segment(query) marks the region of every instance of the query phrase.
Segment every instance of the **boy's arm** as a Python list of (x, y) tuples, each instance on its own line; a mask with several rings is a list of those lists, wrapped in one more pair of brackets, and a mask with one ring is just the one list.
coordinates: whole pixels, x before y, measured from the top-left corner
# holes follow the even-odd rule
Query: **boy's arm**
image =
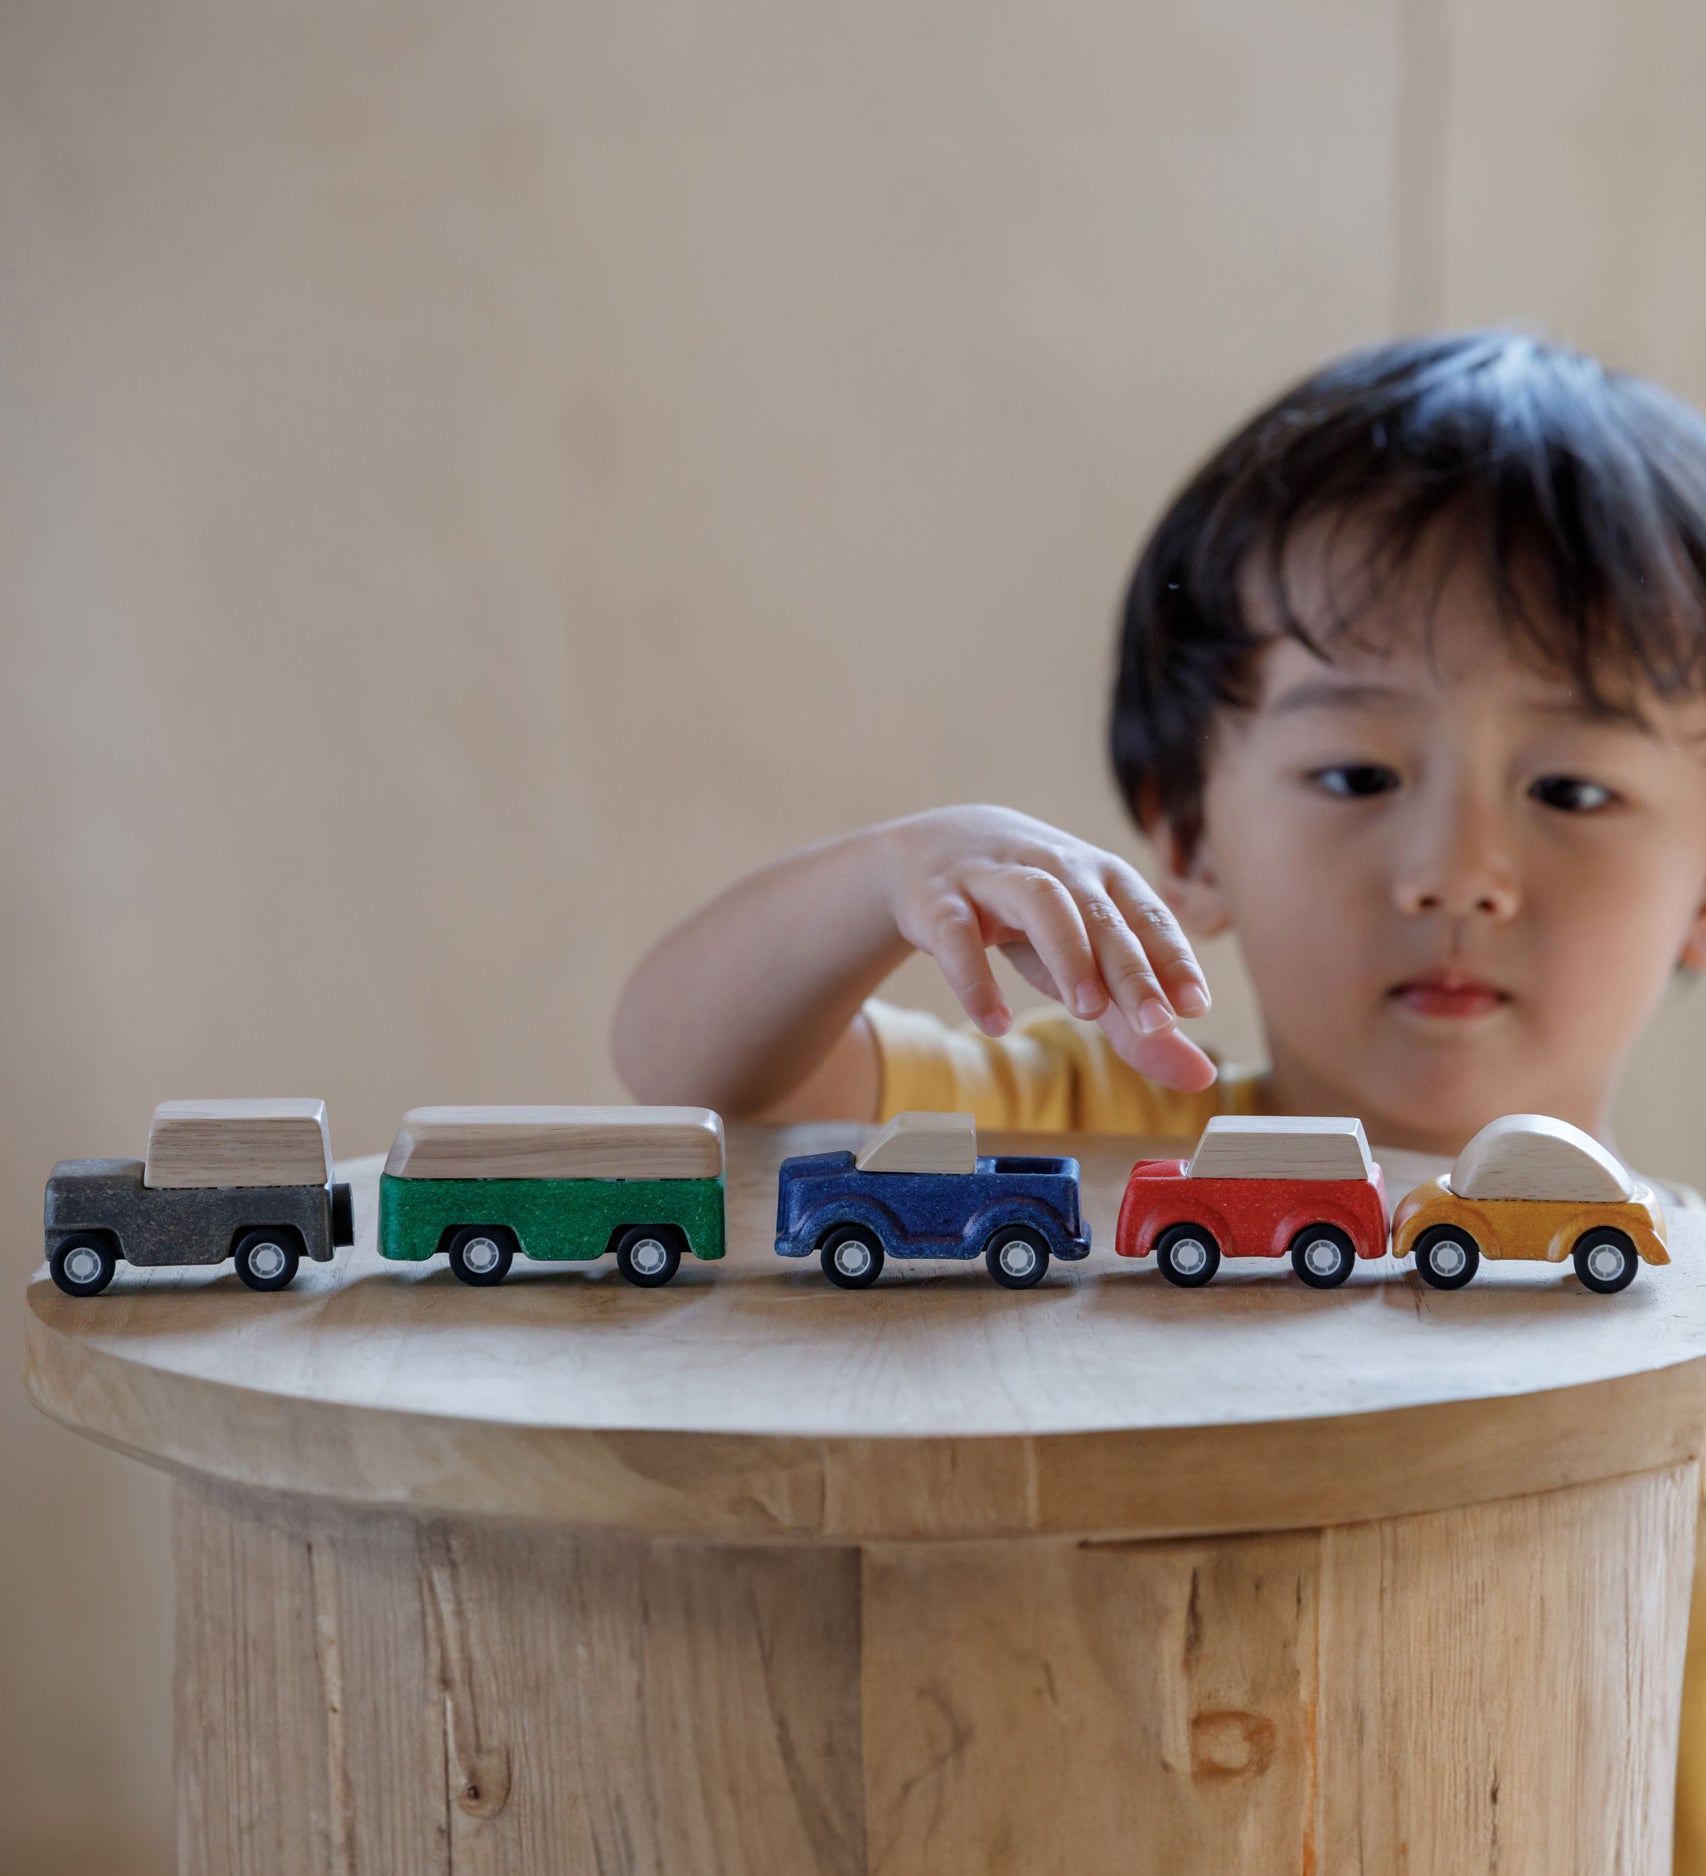
[(1173, 1087), (1201, 1088), (1213, 1080), (1213, 1065), (1176, 1029), (1175, 1014), (1200, 1015), (1209, 1002), (1199, 968), (1171, 913), (1128, 863), (1031, 818), (994, 806), (939, 810), (854, 833), (792, 854), (738, 883), (663, 939), (639, 966), (619, 1001), (612, 1033), (616, 1066), (636, 1099), (708, 1105), (730, 1116), (874, 1118), (879, 1094), (877, 1047), (859, 1007), (913, 948), (933, 955), (972, 1019), (990, 1036), (1005, 1033), (1012, 1019), (986, 950), (999, 944), (1031, 983), (1104, 1028), (1117, 1052), (1141, 1071)]

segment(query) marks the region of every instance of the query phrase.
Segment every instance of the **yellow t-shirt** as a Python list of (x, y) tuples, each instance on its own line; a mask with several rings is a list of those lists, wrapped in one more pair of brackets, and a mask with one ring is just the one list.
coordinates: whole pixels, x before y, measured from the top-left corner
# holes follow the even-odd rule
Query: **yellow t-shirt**
[(953, 1027), (932, 1014), (871, 1000), (863, 1008), (879, 1053), (879, 1120), (912, 1109), (971, 1112), (980, 1126), (1043, 1132), (1103, 1132), (1195, 1138), (1212, 1115), (1264, 1113), (1264, 1067), (1220, 1067), (1218, 1079), (1201, 1093), (1180, 1093), (1149, 1080), (1121, 1060), (1099, 1028), (1046, 1006), (1021, 1013), (1006, 1036), (991, 1039), (969, 1023)]

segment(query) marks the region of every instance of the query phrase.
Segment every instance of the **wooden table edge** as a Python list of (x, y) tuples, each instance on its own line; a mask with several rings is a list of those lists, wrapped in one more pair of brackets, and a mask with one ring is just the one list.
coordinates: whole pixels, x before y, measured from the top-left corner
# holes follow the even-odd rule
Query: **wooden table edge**
[(488, 1519), (724, 1543), (941, 1542), (1027, 1538), (1127, 1541), (1341, 1525), (1540, 1493), (1695, 1460), (1706, 1423), (1706, 1354), (1647, 1371), (1549, 1390), (1335, 1416), (1245, 1424), (907, 1438), (579, 1428), (486, 1421), (292, 1397), (147, 1367), (82, 1343), (66, 1361), (67, 1342), (31, 1308), (26, 1317), (23, 1372), (32, 1402), (67, 1428), (158, 1468), (259, 1492), (316, 1498), (400, 1513)]

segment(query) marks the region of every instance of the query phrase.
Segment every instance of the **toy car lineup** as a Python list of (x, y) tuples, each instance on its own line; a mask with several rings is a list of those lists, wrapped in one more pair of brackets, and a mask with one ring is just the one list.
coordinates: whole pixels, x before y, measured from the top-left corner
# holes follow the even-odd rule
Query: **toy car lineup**
[[(1223, 1116), (1210, 1119), (1190, 1159), (1142, 1159), (1132, 1167), (1119, 1211), (1114, 1251), (1154, 1262), (1174, 1286), (1206, 1285), (1226, 1258), (1288, 1258), (1299, 1281), (1318, 1290), (1343, 1285), (1359, 1259), (1413, 1257), (1421, 1280), (1442, 1291), (1462, 1288), (1485, 1260), (1571, 1261), (1584, 1288), (1606, 1295), (1628, 1287), (1640, 1265), (1670, 1262), (1658, 1198), (1583, 1130), (1543, 1115), (1507, 1115), (1480, 1130), (1447, 1172), (1413, 1189), (1392, 1211), (1360, 1122), (1352, 1118)], [(386, 1259), (419, 1263), (442, 1254), (464, 1284), (497, 1285), (519, 1255), (538, 1261), (588, 1261), (610, 1255), (627, 1281), (645, 1289), (669, 1283), (685, 1255), (718, 1260), (725, 1252), (725, 1139), (718, 1115), (696, 1108), (490, 1106), (418, 1108), (405, 1115), (380, 1178), (377, 1248)], [(241, 1282), (258, 1291), (288, 1287), (304, 1257), (323, 1263), (355, 1240), (350, 1186), (334, 1181), (324, 1102), (316, 1100), (164, 1102), (154, 1115), (145, 1160), (63, 1160), (48, 1178), (43, 1216), (50, 1275), (63, 1292), (85, 1298), (105, 1289), (121, 1260), (142, 1267), (233, 1262)], [(979, 1154), (972, 1115), (912, 1112), (896, 1115), (859, 1150), (794, 1156), (780, 1165), (774, 1251), (786, 1258), (817, 1256), (831, 1284), (860, 1290), (877, 1282), (887, 1258), (982, 1259), (995, 1284), (1021, 1290), (1041, 1282), (1052, 1259), (1083, 1260), (1091, 1248), (1075, 1158)]]

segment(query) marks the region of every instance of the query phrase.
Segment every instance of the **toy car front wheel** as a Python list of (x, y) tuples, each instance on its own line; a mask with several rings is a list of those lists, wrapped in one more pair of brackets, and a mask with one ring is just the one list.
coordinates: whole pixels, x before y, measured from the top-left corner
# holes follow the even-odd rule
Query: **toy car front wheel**
[(105, 1288), (116, 1270), (116, 1255), (111, 1243), (99, 1235), (87, 1234), (67, 1238), (56, 1247), (49, 1260), (50, 1273), (55, 1284), (66, 1294), (81, 1297), (95, 1295)]
[(448, 1254), (451, 1270), (463, 1282), (474, 1287), (489, 1287), (501, 1282), (510, 1270), (517, 1247), (515, 1236), (505, 1227), (470, 1225), (458, 1229), (449, 1241)]
[(268, 1227), (249, 1231), (240, 1238), (233, 1251), (237, 1275), (246, 1286), (256, 1291), (271, 1292), (287, 1288), (296, 1275), (302, 1252), (301, 1240), (291, 1227)]
[(1341, 1286), (1351, 1274), (1355, 1261), (1355, 1247), (1349, 1235), (1340, 1228), (1325, 1223), (1306, 1227), (1295, 1235), (1289, 1254), (1295, 1273), (1304, 1284), (1317, 1290)]
[(1219, 1266), (1222, 1253), (1213, 1235), (1202, 1227), (1192, 1224), (1178, 1224), (1164, 1232), (1156, 1244), (1157, 1261), (1164, 1277), (1179, 1287), (1200, 1287), (1211, 1280)]
[(1432, 1227), (1420, 1234), (1414, 1245), (1417, 1269), (1424, 1281), (1433, 1287), (1444, 1290), (1455, 1290), (1466, 1286), (1476, 1274), (1480, 1260), (1480, 1251), (1471, 1235), (1456, 1225), (1443, 1224)]
[(674, 1226), (636, 1226), (625, 1231), (617, 1245), (615, 1254), (618, 1268), (627, 1281), (639, 1287), (659, 1287), (669, 1282), (679, 1270), (683, 1248), (680, 1232)]
[(992, 1233), (985, 1250), (986, 1267), (997, 1284), (1010, 1289), (1023, 1289), (1036, 1286), (1046, 1274), (1050, 1259), (1049, 1247), (1041, 1234), (1029, 1227), (1007, 1226)]
[(1616, 1293), (1627, 1287), (1636, 1275), (1638, 1259), (1633, 1243), (1627, 1235), (1615, 1229), (1604, 1228), (1587, 1232), (1575, 1243), (1572, 1258), (1577, 1275), (1585, 1288), (1600, 1294)]
[(821, 1250), (821, 1261), (824, 1272), (831, 1282), (844, 1289), (863, 1289), (875, 1283), (880, 1275), (884, 1260), (883, 1246), (874, 1232), (862, 1225), (845, 1225), (831, 1232), (824, 1241)]

